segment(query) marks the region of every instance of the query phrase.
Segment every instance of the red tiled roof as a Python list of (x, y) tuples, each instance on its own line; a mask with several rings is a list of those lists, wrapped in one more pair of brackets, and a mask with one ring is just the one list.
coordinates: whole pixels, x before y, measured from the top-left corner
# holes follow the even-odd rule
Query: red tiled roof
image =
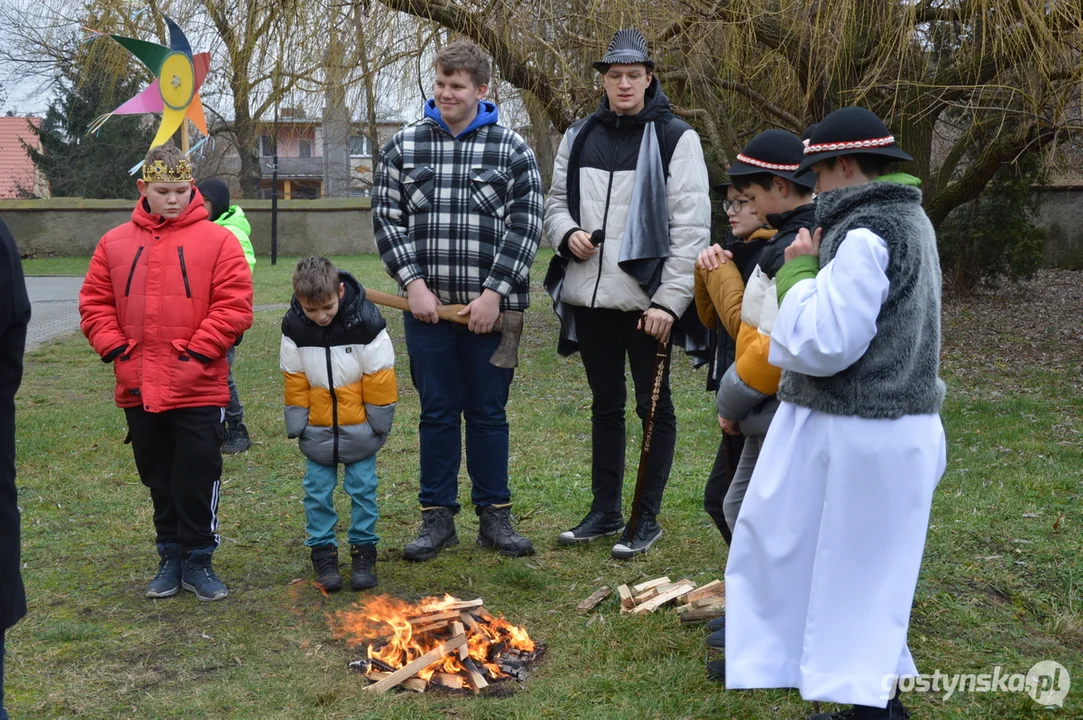
[(28, 122), (39, 128), (42, 119), (35, 117), (0, 117), (0, 198), (13, 198), (18, 196), (19, 186), (32, 190), (35, 186), (35, 168), (20, 139), (36, 149), (39, 145), (39, 138), (28, 128)]

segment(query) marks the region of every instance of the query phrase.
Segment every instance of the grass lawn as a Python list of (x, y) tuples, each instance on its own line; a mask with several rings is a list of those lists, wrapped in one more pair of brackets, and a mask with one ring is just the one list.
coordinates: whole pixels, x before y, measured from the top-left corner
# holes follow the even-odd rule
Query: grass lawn
[[(704, 678), (703, 628), (682, 626), (671, 611), (638, 617), (621, 616), (612, 597), (587, 617), (573, 607), (597, 588), (664, 575), (705, 581), (723, 576), (726, 547), (700, 507), (719, 433), (702, 372), (677, 361), (672, 381), (679, 420), (678, 448), (661, 518), (665, 534), (649, 555), (629, 562), (610, 560), (608, 543), (569, 549), (556, 546), (555, 536), (577, 522), (589, 504), (589, 392), (579, 359), (555, 354), (556, 322), (538, 287), (509, 406), (514, 513), (540, 552), (530, 559), (503, 559), (472, 544), (476, 527), (463, 468), (458, 525), (463, 544), (422, 565), (401, 561), (401, 548), (414, 537), (417, 521), (417, 395), (410, 383), (400, 315), (386, 312), (396, 350), (401, 393), (393, 436), (380, 454), (380, 591), (407, 598), (444, 593), (485, 598), (488, 608), (526, 626), (549, 650), (526, 683), (496, 697), (462, 697), (443, 693), (370, 695), (345, 665), (360, 654), (332, 638), (327, 617), (358, 599), (349, 591), (324, 598), (311, 584), (290, 584), (312, 574), (303, 536), (302, 457), (284, 434), (278, 355), (280, 311), (260, 311), (237, 356), (235, 372), (256, 446), (245, 455), (226, 458), (220, 512), (224, 539), (214, 565), (232, 593), (221, 603), (198, 603), (189, 592), (163, 601), (146, 601), (141, 594), (156, 565), (149, 498), (136, 474), (121, 412), (112, 405), (112, 373), (77, 335), (30, 352), (18, 406), (18, 448), (29, 616), (8, 633), (7, 704), (13, 718), (466, 718), (803, 718), (812, 708), (793, 691), (727, 692)], [(909, 638), (920, 669), (945, 673), (1025, 673), (1037, 660), (1057, 660), (1078, 679), (1061, 712), (1044, 711), (1024, 694), (928, 694), (904, 698), (916, 718), (995, 719), (1083, 716), (1083, 389), (1083, 293), (1079, 273), (1043, 273), (1038, 282), (945, 306), (943, 373), (950, 389), (944, 413), (950, 464), (937, 494)], [(255, 275), (257, 305), (286, 302), (293, 259), (284, 257), (276, 268), (261, 257)], [(367, 285), (388, 290), (393, 287), (374, 256), (338, 259)], [(86, 259), (28, 260), (29, 274), (80, 273)], [(630, 502), (640, 435), (630, 413), (626, 505)], [(548, 254), (536, 264), (535, 280), (541, 280)]]

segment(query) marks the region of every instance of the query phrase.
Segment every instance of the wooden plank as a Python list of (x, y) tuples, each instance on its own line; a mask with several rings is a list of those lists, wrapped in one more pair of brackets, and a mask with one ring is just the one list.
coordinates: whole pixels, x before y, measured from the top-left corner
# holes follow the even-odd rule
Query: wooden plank
[(495, 619), (493, 615), (483, 606), (477, 608), (472, 610), (473, 614), (485, 621), (491, 621)]
[(620, 598), (622, 609), (632, 609), (635, 604), (633, 599), (633, 595), (628, 585), (625, 584), (618, 587), (618, 593)]
[(413, 636), (418, 636), (433, 632), (442, 629), (447, 628), (450, 623), (449, 619), (440, 621), (423, 627), (415, 628), (412, 631)]
[(687, 604), (681, 605), (675, 608), (676, 612), (681, 613), (689, 611), (697, 607), (691, 603)]
[(696, 607), (704, 607), (716, 605), (721, 602), (723, 605), (725, 600), (724, 595), (717, 595), (719, 596), (702, 597), (690, 603)]
[(637, 584), (632, 587), (633, 594), (638, 594), (655, 587), (666, 584), (671, 582), (669, 578), (664, 576), (664, 577), (657, 578)]
[(460, 618), (464, 625), (473, 632), (479, 632), (479, 627), (477, 622), (469, 611), (460, 611)]
[(633, 597), (633, 608), (638, 605), (659, 595), (658, 588), (663, 586), (656, 586), (658, 587), (651, 588)]
[(611, 594), (612, 592), (608, 586), (603, 586), (577, 605), (577, 611), (582, 612), (588, 612), (592, 610), (603, 600)]
[[(400, 683), (399, 686), (412, 691), (420, 693), (426, 691), (427, 683), (419, 677), (411, 677)], [(392, 673), (381, 671), (373, 671), (366, 676), (377, 682), (387, 677)]]
[(680, 617), (682, 622), (686, 622), (690, 623), (707, 621), (717, 617), (723, 613), (724, 609), (724, 605), (716, 606), (702, 608), (698, 608), (682, 613)]
[(658, 595), (664, 593), (683, 585), (688, 585), (690, 588), (695, 589), (696, 583), (689, 579), (682, 579), (682, 580), (657, 587), (655, 590)]
[(456, 636), (392, 673), (376, 683), (365, 688), (365, 690), (377, 693), (383, 693), (439, 660), (466, 643), (467, 639), (465, 634)]
[(441, 613), (445, 611), (456, 611), (480, 607), (484, 605), (484, 601), (478, 597), (478, 599), (466, 601), (458, 601), (447, 604), (434, 604), (420, 607), (421, 612), (426, 613)]
[(651, 599), (642, 604), (637, 606), (632, 612), (639, 614), (650, 612), (682, 595), (686, 594), (689, 588), (685, 585), (681, 585), (676, 588)]
[(718, 595), (724, 595), (724, 584), (722, 580), (716, 579), (692, 591), (687, 598), (687, 602), (694, 602), (700, 598), (717, 596)]
[(434, 673), (430, 679), (430, 683), (453, 689), (462, 689), (464, 685), (464, 679), (460, 674), (440, 673)]
[(424, 615), (408, 619), (410, 623), (416, 625), (427, 625), (442, 620), (448, 620), (459, 619), (459, 610), (451, 610), (435, 614)]
[[(451, 625), (452, 627), (452, 632), (454, 636), (465, 635), (465, 629), (463, 623), (455, 620)], [(467, 644), (464, 644), (458, 648), (459, 658), (465, 660), (468, 656), (468, 648)]]
[(468, 657), (463, 663), (467, 673), (466, 678), (468, 684), (471, 690), (476, 694), (489, 685), (483, 674), (479, 670), (473, 659)]

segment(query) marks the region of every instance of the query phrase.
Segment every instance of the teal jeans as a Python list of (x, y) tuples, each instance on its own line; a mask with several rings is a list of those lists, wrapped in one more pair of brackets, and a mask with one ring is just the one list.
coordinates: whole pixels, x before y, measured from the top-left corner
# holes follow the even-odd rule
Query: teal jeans
[[(303, 481), (307, 539), (304, 545), (311, 547), (337, 544), (335, 533), (338, 516), (334, 509), (333, 492), (337, 483), (337, 466), (326, 466), (307, 459), (305, 476)], [(357, 462), (344, 464), (343, 488), (351, 502), (351, 521), (348, 533), (348, 540), (351, 545), (375, 544), (379, 540), (374, 531), (378, 515), (376, 501), (377, 480), (375, 454)]]

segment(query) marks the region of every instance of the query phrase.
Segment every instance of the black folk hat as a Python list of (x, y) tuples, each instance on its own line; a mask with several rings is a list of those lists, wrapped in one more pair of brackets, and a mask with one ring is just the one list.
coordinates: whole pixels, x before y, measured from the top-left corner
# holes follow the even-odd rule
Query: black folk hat
[(804, 158), (797, 170), (797, 176), (807, 175), (814, 164), (831, 157), (860, 154), (877, 155), (904, 161), (914, 158), (897, 147), (894, 137), (878, 116), (866, 108), (858, 107), (849, 107), (835, 110), (811, 128), (810, 137), (805, 141)]
[(652, 71), (656, 63), (648, 57), (646, 40), (640, 32), (634, 28), (620, 29), (615, 33), (602, 60), (593, 63), (593, 67), (600, 73), (606, 73), (610, 66), (616, 64), (642, 64)]
[(804, 144), (801, 139), (792, 133), (779, 129), (770, 129), (757, 134), (737, 156), (737, 161), (727, 169), (727, 175), (731, 178), (736, 176), (768, 173), (811, 188), (814, 180), (794, 176), (803, 159)]

